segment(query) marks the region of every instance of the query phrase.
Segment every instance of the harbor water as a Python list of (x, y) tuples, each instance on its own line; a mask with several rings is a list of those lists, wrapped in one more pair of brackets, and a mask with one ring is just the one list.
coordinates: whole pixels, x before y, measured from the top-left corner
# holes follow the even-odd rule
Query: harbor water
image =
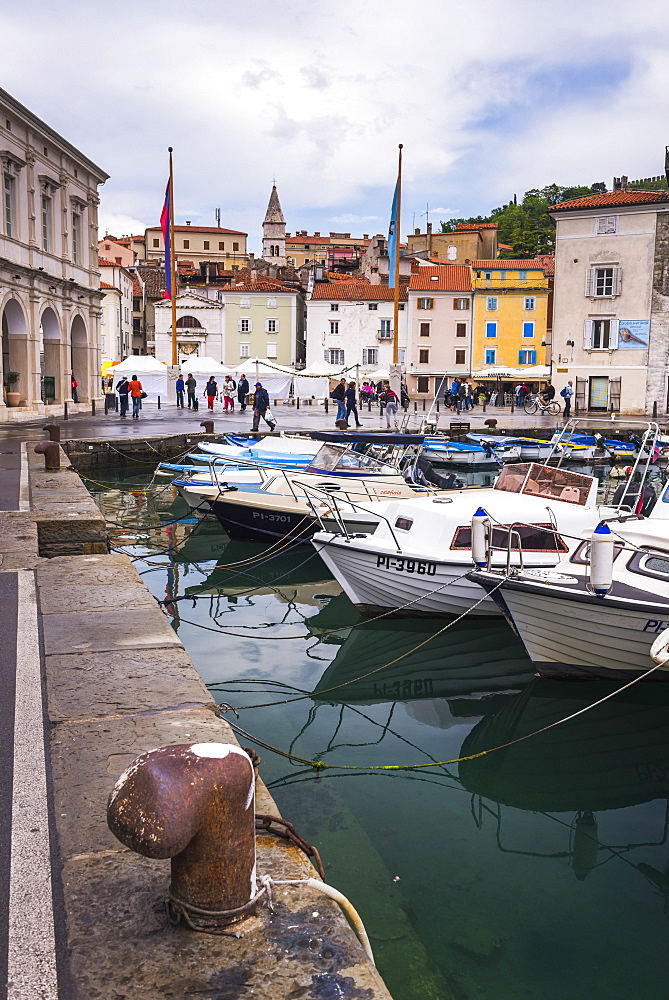
[(642, 683), (570, 721), (514, 745), (478, 756), (563, 719), (601, 698), (613, 685), (536, 680), (522, 647), (504, 620), (463, 620), (454, 625), (438, 619), (361, 618), (311, 547), (232, 542), (215, 522), (196, 520), (166, 481), (138, 471), (89, 486), (107, 518), (114, 548), (131, 556), (217, 701), (233, 706), (225, 718), (239, 727), (242, 746), (254, 746), (262, 756), (260, 771), (284, 815), (322, 853), (328, 881), (349, 896), (365, 922), (380, 970), (395, 1000), (624, 1000), (654, 1000), (664, 994), (669, 966), (669, 685)]

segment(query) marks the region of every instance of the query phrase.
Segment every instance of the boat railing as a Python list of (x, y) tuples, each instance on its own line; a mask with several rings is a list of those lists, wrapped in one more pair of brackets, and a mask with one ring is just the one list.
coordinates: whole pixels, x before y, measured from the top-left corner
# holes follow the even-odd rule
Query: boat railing
[[(350, 541), (351, 535), (346, 525), (345, 519), (339, 504), (368, 513), (368, 509), (352, 500), (348, 494), (337, 496), (321, 488), (302, 484), (305, 492), (305, 498), (312, 512), (323, 530), (328, 530), (323, 520), (323, 516), (333, 516), (347, 540)], [(398, 552), (402, 551), (401, 547), (390, 520), (378, 511), (375, 516), (386, 524)], [(323, 511), (323, 504), (328, 505), (328, 510)]]

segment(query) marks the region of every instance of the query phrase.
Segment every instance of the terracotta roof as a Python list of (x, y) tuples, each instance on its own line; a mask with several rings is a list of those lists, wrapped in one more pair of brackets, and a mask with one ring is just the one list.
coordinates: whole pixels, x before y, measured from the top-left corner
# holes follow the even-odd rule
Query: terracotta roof
[(456, 230), (486, 229), (498, 228), (498, 223), (460, 223), (456, 225)]
[(472, 260), (472, 266), (474, 269), (497, 270), (543, 270), (544, 266), (541, 259), (530, 259), (526, 260), (512, 259), (497, 259), (495, 260)]
[(581, 209), (617, 207), (647, 203), (669, 203), (669, 191), (664, 192), (636, 190), (627, 190), (625, 191), (615, 191), (578, 198), (551, 206), (548, 212), (567, 211)]
[[(334, 282), (316, 284), (311, 299), (324, 300), (338, 299), (351, 301), (362, 300), (394, 300), (394, 290), (385, 285), (374, 285), (361, 282)], [(407, 301), (407, 286), (401, 285), (399, 291), (399, 298), (403, 301)]]
[(284, 285), (271, 279), (262, 278), (255, 282), (247, 281), (235, 285), (231, 285), (229, 289), (231, 293), (267, 292), (282, 293), (294, 292), (297, 290)]
[(471, 276), (470, 267), (452, 264), (444, 266), (424, 266), (410, 276), (409, 290), (432, 291), (471, 291)]
[(141, 298), (143, 294), (141, 284), (137, 276), (133, 276), (133, 297)]
[(120, 290), (115, 286), (102, 281), (100, 283), (100, 287), (101, 289), (112, 290), (116, 291), (120, 293)]
[(160, 266), (150, 266), (138, 265), (136, 269), (144, 282), (146, 294), (149, 299), (157, 299), (162, 298), (165, 288), (165, 275), (164, 268)]
[(503, 243), (498, 243), (498, 249), (503, 250), (511, 250), (514, 248), (510, 245), (502, 244)]
[[(181, 233), (187, 232), (204, 233), (237, 235), (244, 236), (248, 235), (244, 232), (215, 227), (200, 226), (196, 225), (186, 226), (174, 225), (174, 231)], [(161, 226), (147, 227), (147, 232), (161, 232)]]
[(98, 264), (101, 266), (119, 267), (123, 265), (121, 265), (115, 262), (110, 261), (104, 258), (98, 257)]

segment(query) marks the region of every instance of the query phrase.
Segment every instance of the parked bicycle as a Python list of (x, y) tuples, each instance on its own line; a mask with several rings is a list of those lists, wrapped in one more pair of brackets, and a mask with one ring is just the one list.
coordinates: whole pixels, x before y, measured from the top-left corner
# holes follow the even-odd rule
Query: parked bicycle
[(558, 415), (561, 411), (561, 407), (558, 401), (554, 399), (546, 403), (539, 394), (529, 394), (525, 397), (524, 406), (525, 413), (532, 415), (538, 413), (543, 414)]

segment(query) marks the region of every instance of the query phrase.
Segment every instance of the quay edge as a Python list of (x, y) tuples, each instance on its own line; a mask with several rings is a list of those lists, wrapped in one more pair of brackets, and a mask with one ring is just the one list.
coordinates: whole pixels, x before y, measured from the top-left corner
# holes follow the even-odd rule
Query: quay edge
[[(334, 995), (360, 1000), (392, 1000), (381, 978), (367, 958), (337, 904), (306, 887), (276, 891), (274, 917), (263, 909), (243, 924), (243, 938), (211, 936), (169, 926), (163, 906), (169, 881), (169, 862), (139, 857), (117, 842), (106, 825), (106, 799), (119, 774), (142, 752), (163, 745), (187, 742), (237, 742), (228, 725), (214, 714), (214, 703), (174, 631), (125, 554), (109, 553), (103, 520), (93, 500), (61, 450), (61, 471), (45, 473), (41, 456), (25, 455), (29, 484), (29, 510), (0, 512), (0, 577), (28, 574), (35, 586), (46, 703), (47, 781), (50, 816), (54, 896), (55, 950), (60, 1000), (151, 1000), (195, 994), (217, 998), (247, 994), (265, 999)], [(273, 836), (257, 836), (258, 872), (280, 878), (308, 878), (316, 873), (299, 849)], [(262, 780), (258, 779), (256, 812), (280, 815)]]

